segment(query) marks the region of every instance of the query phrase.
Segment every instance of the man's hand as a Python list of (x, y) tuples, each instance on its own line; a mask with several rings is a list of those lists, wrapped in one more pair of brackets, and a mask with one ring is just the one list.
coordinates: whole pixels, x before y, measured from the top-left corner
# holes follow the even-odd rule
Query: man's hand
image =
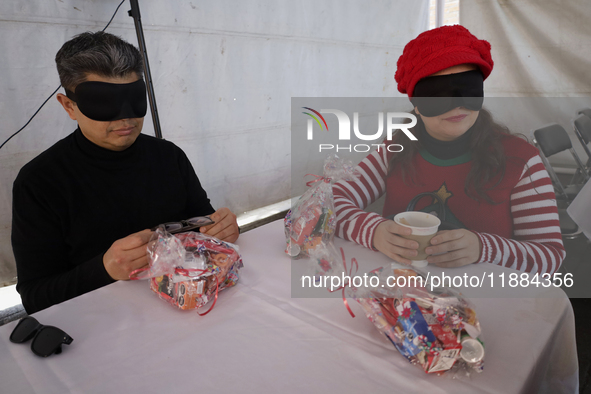
[(398, 235), (410, 235), (412, 231), (411, 229), (400, 225), (391, 220), (382, 223), (376, 228), (373, 240), (373, 247), (397, 262), (408, 265), (411, 265), (412, 261), (402, 256), (411, 257), (417, 256), (419, 244), (415, 241), (406, 239)]
[(103, 263), (108, 274), (115, 280), (128, 280), (130, 273), (137, 269), (143, 268), (148, 265), (147, 246), (149, 240), (152, 234), (151, 230), (147, 229), (140, 232), (132, 234), (124, 238), (115, 241), (107, 251), (103, 257)]
[(215, 223), (210, 225), (201, 227), (200, 232), (217, 238), (224, 241), (232, 243), (238, 239), (239, 233), (239, 229), (236, 218), (236, 215), (232, 213), (229, 209), (224, 207), (209, 216)]
[(425, 251), (428, 255), (444, 253), (436, 256), (428, 256), (427, 260), (430, 264), (434, 264), (440, 267), (447, 268), (465, 266), (476, 262), (480, 257), (482, 246), (480, 239), (475, 233), (465, 229), (459, 229), (455, 230), (447, 230), (439, 231), (436, 236), (431, 239), (431, 245), (437, 245), (427, 247)]

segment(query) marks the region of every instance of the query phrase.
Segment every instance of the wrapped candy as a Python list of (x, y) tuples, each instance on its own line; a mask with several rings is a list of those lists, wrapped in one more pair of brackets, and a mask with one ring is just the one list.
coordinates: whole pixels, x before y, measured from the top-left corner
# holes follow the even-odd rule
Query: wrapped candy
[(320, 248), (323, 244), (332, 243), (336, 226), (336, 220), (332, 187), (332, 183), (342, 180), (355, 180), (354, 167), (351, 162), (339, 158), (334, 154), (325, 159), (323, 177), (316, 176), (316, 179), (307, 183), (310, 188), (303, 194), (295, 205), (287, 214), (284, 221), (286, 240), (287, 246), (285, 252), (293, 258), (309, 257), (310, 251)]
[(201, 315), (208, 313), (215, 303), (219, 291), (235, 285), (239, 277), (239, 270), (243, 265), (237, 246), (217, 239), (205, 234), (194, 232), (189, 232), (173, 235), (167, 232), (161, 225), (153, 235), (148, 247), (148, 252), (150, 259), (149, 267), (144, 269), (132, 272), (129, 279), (150, 279), (150, 288), (161, 298), (178, 308), (184, 310), (201, 308), (214, 298), (214, 303), (209, 310)]
[[(379, 277), (379, 285), (374, 288), (350, 288), (347, 293), (355, 298), (363, 308), (368, 319), (389, 339), (399, 352), (413, 364), (421, 367), (426, 373), (449, 374), (455, 377), (469, 375), (471, 371), (482, 372), (484, 360), (484, 344), (481, 338), (481, 329), (473, 305), (455, 290), (448, 288), (440, 288), (435, 291), (428, 291), (423, 280), (427, 276), (419, 270), (407, 269), (397, 269), (387, 270), (381, 268), (370, 272)], [(391, 280), (404, 275), (404, 280)], [(404, 286), (389, 287), (394, 283)]]

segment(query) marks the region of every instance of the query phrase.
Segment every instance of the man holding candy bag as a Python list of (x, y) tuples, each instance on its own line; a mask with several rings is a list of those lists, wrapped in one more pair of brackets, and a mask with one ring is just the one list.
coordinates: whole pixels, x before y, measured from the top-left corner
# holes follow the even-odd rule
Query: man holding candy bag
[(147, 106), (141, 54), (135, 47), (115, 36), (104, 32), (79, 34), (64, 44), (56, 56), (57, 67), (66, 95), (58, 94), (57, 98), (69, 116), (79, 124), (76, 131), (60, 141), (23, 167), (14, 183), (13, 204), (12, 243), (17, 266), (18, 279), (17, 288), (27, 313), (32, 313), (114, 282), (128, 279), (131, 272), (148, 265), (146, 247), (152, 233), (149, 229), (162, 223), (209, 215), (214, 223), (201, 228), (202, 232), (230, 242), (236, 241), (239, 232), (235, 216), (227, 207), (214, 211), (188, 159), (182, 150), (170, 142), (140, 134)]

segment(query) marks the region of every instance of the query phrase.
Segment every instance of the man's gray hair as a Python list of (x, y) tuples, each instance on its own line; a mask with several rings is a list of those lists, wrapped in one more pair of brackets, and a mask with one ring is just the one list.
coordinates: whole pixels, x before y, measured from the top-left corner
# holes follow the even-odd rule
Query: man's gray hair
[(116, 36), (105, 32), (86, 32), (76, 36), (64, 44), (58, 52), (55, 59), (61, 84), (66, 90), (74, 91), (75, 87), (86, 80), (87, 74), (91, 73), (106, 77), (123, 77), (133, 72), (137, 73), (138, 77), (143, 77), (143, 66), (141, 54), (137, 48)]

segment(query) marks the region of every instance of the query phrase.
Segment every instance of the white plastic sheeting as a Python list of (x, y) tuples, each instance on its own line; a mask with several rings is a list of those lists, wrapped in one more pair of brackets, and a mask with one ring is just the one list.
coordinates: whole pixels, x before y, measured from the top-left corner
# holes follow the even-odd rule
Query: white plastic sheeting
[[(396, 63), (404, 45), (428, 26), (428, 1), (348, 0), (266, 1), (262, 0), (172, 1), (141, 0), (140, 7), (163, 135), (184, 149), (194, 166), (215, 207), (228, 206), (237, 213), (290, 198), (290, 98), (298, 96), (398, 96), (393, 77)], [(120, 1), (60, 0), (31, 0), (26, 2), (0, 1), (0, 95), (1, 141), (20, 128), (42, 102), (59, 84), (54, 62), (54, 55), (65, 41), (80, 32), (102, 30)], [(12, 183), (21, 167), (38, 154), (73, 131), (76, 126), (67, 116), (56, 100), (52, 99), (30, 125), (0, 151), (0, 283), (12, 280), (15, 274), (10, 238)], [(137, 44), (133, 21), (127, 14), (129, 3), (125, 2), (107, 31)], [(144, 124), (144, 133), (154, 134), (149, 114)]]
[[(485, 83), (485, 95), (500, 97), (548, 97), (547, 101), (541, 100), (529, 101), (530, 106), (524, 106), (524, 121), (520, 122), (512, 115), (512, 129), (530, 136), (530, 131), (553, 122), (561, 124), (570, 134), (572, 143), (580, 158), (586, 162), (587, 157), (574, 134), (571, 122), (579, 108), (591, 107), (591, 22), (591, 3), (587, 0), (469, 0), (460, 2), (460, 23), (478, 37), (490, 41), (492, 48), (492, 54), (495, 65), (492, 73)], [(575, 163), (569, 152), (555, 155), (550, 160), (553, 165), (574, 167)], [(503, 122), (504, 113), (495, 112), (496, 118)], [(551, 99), (555, 97), (570, 97), (564, 100)], [(532, 123), (531, 118), (537, 118), (537, 122)]]

